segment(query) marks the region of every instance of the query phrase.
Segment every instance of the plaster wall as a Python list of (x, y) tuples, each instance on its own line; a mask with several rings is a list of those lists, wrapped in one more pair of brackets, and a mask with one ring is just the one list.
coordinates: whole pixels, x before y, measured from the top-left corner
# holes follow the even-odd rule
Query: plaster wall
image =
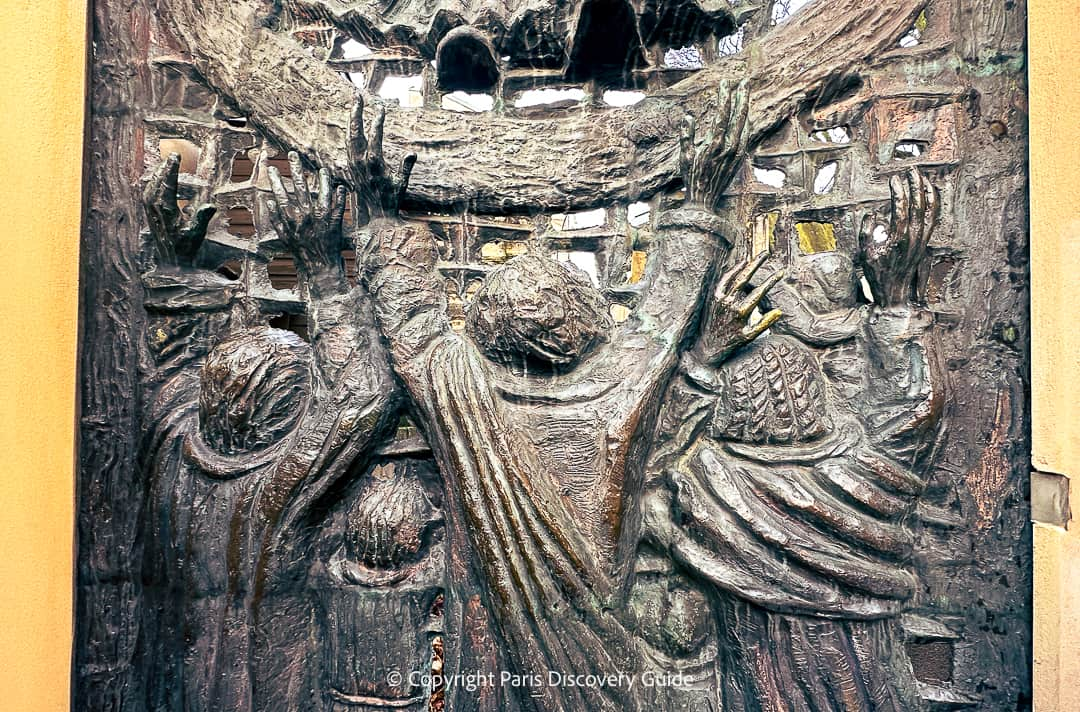
[[(1029, 45), (1032, 315), (1032, 389), (1033, 465), (1036, 470), (1068, 477), (1073, 503), (1080, 503), (1080, 341), (1076, 320), (1080, 310), (1080, 40), (1077, 24), (1079, 5), (1073, 0), (1034, 0), (1029, 3)], [(1074, 521), (1065, 527), (1037, 522), (1034, 526), (1034, 703), (1036, 712), (1074, 712), (1080, 708), (1080, 528)]]
[(49, 712), (68, 709), (72, 620), (77, 303), (87, 11), (85, 0), (4, 0), (0, 5), (0, 258), (5, 266), (0, 293), (4, 315), (0, 333), (0, 708), (12, 712)]

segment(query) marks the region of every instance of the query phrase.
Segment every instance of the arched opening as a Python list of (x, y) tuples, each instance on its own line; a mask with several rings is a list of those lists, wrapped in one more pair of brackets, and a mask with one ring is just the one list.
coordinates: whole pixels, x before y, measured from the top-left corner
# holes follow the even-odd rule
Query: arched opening
[(498, 63), (490, 40), (486, 35), (472, 27), (462, 26), (452, 30), (440, 41), (436, 54), (436, 63), (439, 87), (445, 91), (487, 92), (497, 83), (499, 76)]
[(645, 66), (646, 60), (634, 12), (626, 0), (592, 0), (583, 5), (574, 31), (566, 77), (569, 81), (583, 81), (593, 79), (612, 81), (624, 76), (630, 71)]

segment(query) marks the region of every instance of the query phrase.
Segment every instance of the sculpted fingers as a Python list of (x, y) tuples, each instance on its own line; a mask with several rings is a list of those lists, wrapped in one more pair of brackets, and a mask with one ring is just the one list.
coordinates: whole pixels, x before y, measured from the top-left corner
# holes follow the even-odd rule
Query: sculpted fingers
[(174, 228), (180, 212), (177, 202), (178, 179), (180, 162), (180, 154), (173, 153), (158, 168), (153, 175), (144, 192), (144, 196), (147, 212), (151, 222), (151, 227), (161, 233), (160, 237), (164, 237)]
[(277, 209), (284, 214), (288, 210), (291, 201), (279, 171), (275, 166), (269, 166), (267, 171), (271, 189), (277, 204)]
[(353, 207), (357, 225), (367, 224), (372, 218), (379, 216), (394, 216), (405, 197), (414, 165), (417, 159), (415, 154), (406, 155), (401, 164), (399, 177), (386, 167), (383, 144), (386, 116), (386, 107), (380, 104), (370, 130), (370, 136), (366, 135), (362, 114), (363, 104), (358, 100), (350, 122), (350, 149), (349, 153), (352, 176), (352, 187), (355, 192), (356, 200)]
[(310, 192), (299, 155), (296, 151), (290, 151), (288, 155), (296, 202), (304, 212), (310, 212), (311, 208), (311, 203)]
[(404, 200), (407, 192), (413, 169), (417, 160), (417, 155), (414, 153), (410, 153), (403, 158), (401, 168), (401, 180), (398, 189), (395, 204), (400, 206)]
[(179, 154), (173, 153), (155, 169), (143, 190), (143, 205), (152, 236), (157, 246), (159, 260), (166, 262), (177, 261), (183, 265), (191, 265), (195, 255), (204, 240), (209, 223), (216, 211), (212, 205), (200, 205), (190, 220), (183, 222), (184, 215), (178, 203), (179, 172), (181, 160)]
[(318, 172), (318, 190), (316, 208), (317, 215), (324, 216), (331, 215), (332, 185), (330, 174), (326, 168), (321, 168)]
[(909, 211), (910, 193), (907, 181), (897, 174), (890, 178), (890, 189), (893, 197), (891, 237), (907, 231), (910, 217)]
[(350, 119), (348, 152), (350, 163), (355, 166), (364, 160), (367, 150), (367, 140), (365, 132), (363, 115), (364, 107), (363, 97), (358, 94)]
[(197, 253), (205, 239), (210, 220), (216, 213), (216, 207), (208, 204), (203, 204), (196, 209), (195, 213), (184, 229), (180, 231), (176, 238), (175, 251), (179, 261), (183, 264), (192, 264)]
[(769, 253), (765, 252), (750, 260), (743, 263), (737, 272), (728, 292), (736, 293), (746, 288), (756, 272), (765, 262), (769, 258)]
[(161, 193), (158, 199), (167, 207), (177, 211), (176, 205), (178, 188), (179, 172), (181, 161), (181, 156), (177, 153), (171, 153), (165, 164), (165, 170), (161, 186)]
[(739, 308), (739, 315), (744, 318), (749, 316), (768, 292), (783, 278), (784, 274), (783, 270), (778, 270), (757, 287), (744, 299)]
[(940, 198), (937, 189), (929, 179), (925, 176), (921, 176), (922, 186), (925, 196), (925, 208), (923, 216), (923, 248), (928, 243), (937, 224), (940, 216)]
[(186, 227), (184, 232), (187, 237), (204, 237), (208, 228), (210, 221), (217, 212), (217, 208), (209, 204), (205, 204), (198, 207), (194, 215)]
[(906, 185), (908, 189), (909, 201), (908, 234), (898, 236), (901, 240), (906, 242), (913, 247), (923, 242), (924, 220), (926, 213), (926, 198), (922, 179), (917, 169), (913, 169), (908, 173)]
[(910, 201), (910, 219), (913, 223), (917, 218), (921, 218), (925, 208), (925, 204), (924, 181), (917, 169), (912, 169), (907, 176), (907, 182), (908, 194)]
[(373, 126), (371, 139), (368, 143), (367, 154), (367, 161), (369, 169), (372, 175), (380, 175), (385, 172), (385, 167), (383, 153), (383, 141), (386, 112), (385, 106), (380, 106)]
[(743, 334), (747, 343), (757, 338), (774, 324), (782, 315), (781, 309), (773, 309), (764, 315), (758, 322), (751, 326), (748, 326), (743, 329)]
[(162, 202), (167, 202), (168, 190), (171, 184), (171, 200), (175, 204), (180, 162), (180, 157), (178, 153), (173, 153), (155, 169), (144, 189), (143, 197), (147, 206), (160, 206)]
[(867, 213), (862, 218), (859, 230), (859, 244), (861, 249), (864, 254), (871, 254), (874, 249), (874, 244), (873, 233), (875, 228), (876, 220), (874, 215)]
[(265, 204), (270, 222), (275, 231), (282, 240), (289, 241), (291, 232), (287, 225), (280, 206), (278, 202), (272, 199), (267, 199)]
[(347, 202), (346, 197), (347, 192), (344, 186), (339, 185), (335, 188), (331, 199), (330, 216), (331, 224), (335, 226), (339, 229), (342, 223)]
[(694, 160), (696, 124), (693, 116), (687, 115), (684, 119), (681, 127), (680, 140), (680, 169), (684, 180), (685, 188), (692, 200), (695, 196), (691, 194), (694, 189)]

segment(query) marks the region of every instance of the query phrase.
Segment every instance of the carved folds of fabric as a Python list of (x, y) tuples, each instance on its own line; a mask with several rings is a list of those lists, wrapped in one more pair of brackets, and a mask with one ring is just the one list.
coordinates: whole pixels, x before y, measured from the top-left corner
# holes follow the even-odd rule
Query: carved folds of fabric
[(788, 337), (771, 336), (757, 342), (716, 371), (706, 370), (671, 393), (700, 393), (680, 408), (700, 412), (702, 403), (710, 403), (713, 418), (703, 437), (688, 444), (687, 457), (668, 470), (672, 535), (677, 556), (694, 571), (729, 594), (776, 611), (860, 619), (883, 617), (897, 613), (914, 590), (915, 576), (905, 567), (914, 542), (905, 521), (924, 485), (921, 479), (870, 442), (861, 421), (831, 402), (823, 376), (809, 348)]

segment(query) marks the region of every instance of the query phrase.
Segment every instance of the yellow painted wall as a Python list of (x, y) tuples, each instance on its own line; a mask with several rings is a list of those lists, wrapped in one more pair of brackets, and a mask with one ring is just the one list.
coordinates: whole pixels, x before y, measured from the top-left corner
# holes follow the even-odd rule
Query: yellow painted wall
[[(86, 0), (5, 0), (0, 6), (0, 55), (5, 65), (0, 73), (0, 246), (5, 268), (0, 294), (5, 320), (0, 325), (0, 708), (9, 712), (67, 710), (70, 668), (77, 288)], [(1080, 330), (1073, 321), (1080, 310), (1080, 47), (1076, 30), (1076, 0), (1036, 0), (1030, 3), (1032, 206), (1034, 465), (1041, 470), (1080, 476)], [(1036, 524), (1035, 702), (1037, 712), (1075, 712), (1080, 706), (1080, 533)], [(1080, 510), (1080, 488), (1073, 487), (1075, 506)]]
[[(1033, 466), (1042, 471), (1070, 476), (1073, 510), (1080, 509), (1080, 388), (1080, 329), (1076, 323), (1080, 310), (1080, 33), (1077, 29), (1077, 0), (1030, 0), (1029, 5), (1029, 76), (1031, 121), (1032, 367)], [(1036, 712), (1078, 712), (1080, 706), (1080, 528), (1074, 520), (1069, 529), (1035, 523), (1035, 553), (1034, 690)]]
[(0, 282), (0, 543), (0, 708), (8, 712), (49, 712), (68, 709), (72, 610), (76, 329), (86, 31), (86, 0), (1, 0), (0, 5), (0, 229), (0, 249), (4, 278)]
[(1076, 30), (1080, 4), (1075, 0), (1034, 0), (1029, 3), (1031, 146), (1032, 276), (1033, 368), (1033, 463), (1037, 469), (1048, 472), (1080, 475), (1080, 393), (1064, 384), (1080, 385), (1080, 330), (1076, 322), (1080, 301), (1080, 134), (1080, 31)]

